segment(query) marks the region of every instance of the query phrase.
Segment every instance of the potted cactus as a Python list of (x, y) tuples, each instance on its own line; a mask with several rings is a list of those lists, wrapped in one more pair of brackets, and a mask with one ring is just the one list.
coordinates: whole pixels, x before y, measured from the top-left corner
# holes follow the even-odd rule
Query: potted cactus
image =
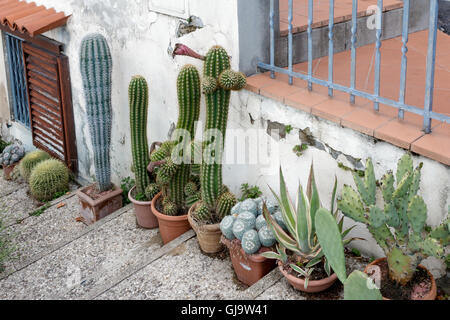
[(122, 207), (122, 190), (111, 183), (110, 152), (111, 130), (112, 121), (111, 88), (112, 60), (109, 48), (105, 38), (99, 34), (89, 34), (82, 41), (80, 52), (80, 66), (86, 102), (87, 119), (93, 148), (96, 183), (88, 186), (82, 189), (77, 193), (81, 204), (81, 217), (86, 224), (91, 224), (108, 215)]
[[(272, 230), (278, 243), (276, 252), (268, 252), (261, 254), (266, 257), (278, 260), (279, 269), (293, 287), (304, 292), (319, 292), (327, 289), (337, 280), (337, 276), (324, 254), (316, 233), (315, 217), (321, 206), (318, 190), (315, 183), (313, 166), (311, 166), (306, 195), (300, 184), (296, 199), (296, 205), (294, 206), (288, 194), (283, 174), (280, 167), (280, 192), (279, 196), (272, 190), (281, 208), (282, 219), (278, 220), (270, 214), (265, 206), (263, 214), (268, 224)], [(338, 226), (342, 239), (346, 236), (352, 228), (343, 231), (343, 217), (339, 219), (337, 209), (333, 216), (334, 221), (339, 221)], [(337, 185), (336, 178), (331, 203), (331, 211), (334, 212), (334, 203)], [(344, 240), (346, 244), (355, 239), (354, 238)]]
[[(164, 243), (168, 243), (191, 228), (187, 219), (187, 214), (189, 207), (185, 193), (186, 189), (197, 192), (198, 186), (194, 181), (190, 181), (191, 175), (191, 146), (195, 133), (195, 123), (199, 119), (201, 94), (200, 89), (200, 77), (196, 68), (192, 65), (184, 65), (177, 78), (177, 90), (179, 110), (179, 114), (176, 128), (170, 140), (163, 143), (153, 143), (152, 148), (155, 144), (160, 147), (152, 151), (150, 157), (151, 161), (148, 170), (156, 175), (156, 183), (151, 185), (153, 191), (158, 193), (153, 198), (152, 203), (154, 212), (159, 222), (160, 233)], [(189, 154), (183, 154), (187, 150)]]
[(344, 186), (341, 197), (338, 201), (338, 206), (344, 215), (358, 222), (366, 224), (369, 231), (387, 256), (374, 261), (364, 271), (381, 281), (381, 292), (386, 299), (434, 300), (436, 296), (436, 286), (434, 278), (426, 268), (419, 264), (423, 259), (429, 256), (444, 258), (444, 246), (448, 246), (449, 236), (450, 220), (448, 219), (439, 227), (432, 229), (426, 226), (427, 214), (427, 208), (423, 198), (417, 194), (419, 189), (421, 174), (422, 162), (414, 170), (412, 158), (408, 153), (399, 160), (395, 177), (392, 171), (388, 171), (381, 179), (379, 183), (384, 202), (384, 207), (378, 207), (376, 196), (377, 184), (371, 159), (367, 160), (364, 180), (355, 174), (354, 179), (358, 191), (349, 186)]
[[(232, 214), (224, 217), (220, 224), (220, 229), (222, 233), (221, 242), (228, 248), (235, 273), (240, 281), (250, 286), (254, 284), (272, 270), (276, 265), (275, 260), (264, 257), (261, 253), (273, 250), (276, 240), (272, 231), (267, 224), (262, 212), (264, 199), (262, 197), (254, 199), (247, 199), (236, 204), (231, 211)], [(266, 204), (270, 213), (276, 215), (281, 213), (271, 201), (267, 201)]]
[(150, 229), (158, 227), (158, 221), (152, 210), (152, 199), (154, 195), (154, 191), (152, 187), (150, 176), (147, 172), (147, 166), (150, 161), (147, 136), (148, 97), (148, 86), (146, 80), (141, 76), (134, 76), (129, 85), (130, 128), (131, 130), (131, 142), (133, 162), (132, 168), (135, 174), (135, 186), (130, 189), (128, 196), (129, 200), (133, 203), (135, 211), (137, 222), (141, 227)]
[(0, 154), (0, 165), (3, 166), (3, 174), (5, 180), (10, 180), (10, 175), (16, 166), (19, 162), (25, 155), (25, 148), (20, 144), (16, 143), (12, 144), (6, 146)]
[(177, 44), (174, 54), (181, 54), (204, 60), (204, 65), (202, 85), (202, 90), (205, 95), (207, 107), (202, 149), (202, 160), (200, 172), (201, 190), (201, 200), (191, 207), (188, 214), (189, 221), (197, 236), (201, 249), (207, 253), (215, 253), (223, 249), (220, 240), (221, 234), (219, 223), (225, 216), (230, 214), (231, 209), (237, 201), (235, 197), (222, 182), (222, 157), (225, 141), (228, 113), (231, 91), (244, 89), (247, 80), (243, 73), (231, 70), (230, 59), (226, 51), (221, 46), (215, 46), (210, 49), (205, 57), (201, 56), (185, 46)]

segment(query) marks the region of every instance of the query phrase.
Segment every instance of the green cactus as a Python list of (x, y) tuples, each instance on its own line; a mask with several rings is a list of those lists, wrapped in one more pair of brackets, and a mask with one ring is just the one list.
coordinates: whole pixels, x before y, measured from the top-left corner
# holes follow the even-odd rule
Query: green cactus
[(145, 191), (145, 195), (147, 199), (153, 199), (160, 191), (159, 185), (156, 183), (151, 183), (146, 187)]
[(19, 166), (21, 176), (23, 177), (25, 181), (29, 181), (33, 168), (38, 164), (43, 161), (51, 158), (51, 157), (47, 152), (40, 150), (36, 150), (26, 154), (24, 158), (21, 161)]
[(198, 203), (197, 207), (194, 214), (197, 219), (201, 220), (205, 220), (210, 215), (210, 211), (208, 206), (203, 202), (200, 200)]
[(224, 147), (231, 90), (239, 90), (243, 88), (246, 82), (244, 74), (237, 72), (231, 70), (230, 59), (226, 51), (221, 46), (215, 46), (210, 49), (205, 58), (203, 80), (202, 84), (207, 104), (206, 119), (203, 138), (205, 150), (200, 172), (202, 201), (209, 207), (210, 215), (203, 218), (207, 221), (212, 222), (220, 221), (224, 216), (229, 214), (231, 209), (230, 203), (234, 202), (233, 198), (229, 194), (225, 195), (222, 185), (222, 168), (221, 164), (223, 149)]
[[(179, 109), (179, 115), (176, 129), (172, 137), (171, 141), (166, 141), (156, 150), (150, 155), (151, 161), (155, 162), (162, 161), (156, 171), (156, 180), (163, 192), (163, 197), (167, 197), (172, 203), (168, 206), (164, 206), (163, 212), (168, 215), (175, 215), (179, 212), (185, 212), (187, 207), (192, 204), (192, 197), (195, 192), (188, 195), (191, 196), (188, 206), (185, 190), (188, 185), (190, 177), (191, 173), (191, 164), (186, 162), (183, 153), (184, 150), (190, 150), (190, 144), (194, 137), (195, 123), (198, 120), (200, 112), (200, 100), (201, 96), (200, 87), (200, 77), (196, 68), (191, 65), (185, 65), (181, 70), (178, 76), (177, 83), (177, 90)], [(178, 157), (182, 157), (181, 162)], [(182, 136), (187, 133), (188, 136)], [(196, 190), (199, 187), (195, 186)]]
[(217, 208), (217, 214), (220, 219), (230, 214), (231, 210), (231, 209), (237, 202), (237, 200), (235, 196), (230, 192), (224, 192), (220, 197), (218, 201)]
[(101, 192), (109, 190), (111, 186), (110, 150), (112, 114), (111, 97), (112, 73), (112, 60), (110, 50), (105, 38), (99, 34), (88, 34), (82, 41), (80, 52), (80, 69), (82, 77), (86, 103), (86, 110), (89, 129), (93, 146), (95, 170), (98, 187)]
[(384, 201), (384, 208), (375, 207), (375, 200), (376, 182), (371, 158), (367, 160), (364, 181), (354, 177), (358, 192), (354, 191), (351, 187), (345, 185), (341, 197), (338, 201), (338, 208), (349, 218), (366, 224), (369, 230), (386, 255), (388, 260), (390, 278), (403, 286), (410, 281), (413, 276), (417, 266), (421, 260), (429, 256), (434, 256), (438, 258), (443, 258), (445, 241), (439, 241), (449, 237), (449, 229), (442, 225), (430, 232), (426, 231), (427, 209), (425, 202), (417, 193), (419, 189), (422, 164), (414, 169), (412, 159), (409, 154), (405, 154), (398, 162), (396, 175), (389, 171), (380, 179), (380, 187)]
[(148, 149), (147, 130), (148, 100), (148, 86), (146, 80), (141, 76), (134, 76), (131, 81), (129, 87), (130, 126), (131, 130), (131, 140), (133, 163), (136, 185), (136, 193), (139, 194), (145, 195), (145, 190), (150, 182), (147, 172), (147, 166), (150, 162)]
[(39, 163), (33, 170), (29, 180), (31, 193), (38, 201), (49, 201), (53, 199), (56, 194), (67, 192), (69, 188), (69, 171), (63, 162), (55, 159), (49, 159)]

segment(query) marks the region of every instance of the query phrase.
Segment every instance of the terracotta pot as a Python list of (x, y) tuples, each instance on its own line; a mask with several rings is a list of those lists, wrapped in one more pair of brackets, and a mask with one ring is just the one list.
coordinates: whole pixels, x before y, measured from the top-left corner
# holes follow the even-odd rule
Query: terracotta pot
[[(238, 279), (245, 284), (249, 286), (253, 285), (267, 274), (276, 267), (276, 260), (272, 259), (268, 259), (264, 257), (259, 253), (251, 255), (246, 254), (240, 245), (240, 244), (233, 245), (231, 241), (222, 236), (220, 241), (230, 250), (230, 255), (234, 270)], [(269, 248), (266, 248), (262, 251), (269, 251)]]
[(308, 283), (307, 289), (304, 288), (304, 280), (295, 276), (295, 275), (287, 273), (283, 268), (283, 265), (281, 261), (278, 262), (279, 269), (284, 276), (293, 287), (298, 290), (309, 293), (315, 293), (323, 291), (327, 289), (332, 286), (337, 279), (337, 275), (334, 273), (330, 276), (326, 278), (319, 280), (310, 280)]
[(149, 229), (153, 229), (158, 227), (158, 221), (156, 217), (152, 208), (152, 201), (141, 201), (135, 200), (132, 196), (132, 192), (135, 188), (135, 186), (129, 191), (128, 196), (129, 200), (133, 203), (137, 221), (138, 225), (144, 228)]
[(158, 220), (159, 224), (159, 228), (160, 234), (164, 244), (168, 243), (186, 232), (191, 229), (188, 221), (187, 215), (177, 216), (169, 216), (162, 213), (158, 211), (156, 206), (157, 200), (161, 197), (162, 193), (160, 192), (152, 199), (152, 203), (153, 211)]
[[(420, 268), (426, 271), (430, 279), (431, 283), (431, 288), (427, 295), (420, 299), (414, 299), (417, 300), (435, 300), (437, 295), (437, 288), (435, 280), (433, 276), (429, 271), (428, 269), (421, 265), (418, 265), (418, 268)], [(382, 262), (383, 262), (388, 258), (384, 257), (375, 260), (366, 266), (365, 270), (363, 271), (367, 274), (369, 274), (369, 268), (378, 265)], [(383, 300), (391, 300), (391, 299), (383, 297)]]
[(83, 222), (89, 225), (97, 221), (122, 208), (122, 189), (113, 186), (112, 190), (104, 193), (97, 199), (92, 199), (86, 192), (88, 189), (93, 187), (95, 185), (90, 185), (78, 191), (77, 194), (81, 205), (80, 212)]
[(203, 252), (210, 254), (219, 252), (223, 250), (223, 245), (220, 240), (223, 233), (220, 230), (220, 224), (206, 224), (200, 225), (194, 220), (192, 215), (196, 208), (198, 203), (193, 204), (188, 212), (188, 219), (192, 229), (196, 232), (198, 241), (201, 248)]
[(3, 175), (5, 180), (9, 180), (11, 179), (10, 175), (16, 166), (18, 164), (17, 163), (4, 167), (3, 168)]

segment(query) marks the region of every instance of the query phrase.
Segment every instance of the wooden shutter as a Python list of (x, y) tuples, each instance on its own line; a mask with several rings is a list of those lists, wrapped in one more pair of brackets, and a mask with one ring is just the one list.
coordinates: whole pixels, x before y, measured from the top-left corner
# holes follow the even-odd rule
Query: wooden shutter
[(32, 137), (34, 145), (40, 149), (47, 151), (53, 156), (63, 161), (71, 170), (76, 171), (77, 156), (72, 105), (71, 88), (67, 56), (51, 52), (27, 42), (24, 42), (23, 49), (27, 86), (29, 101)]

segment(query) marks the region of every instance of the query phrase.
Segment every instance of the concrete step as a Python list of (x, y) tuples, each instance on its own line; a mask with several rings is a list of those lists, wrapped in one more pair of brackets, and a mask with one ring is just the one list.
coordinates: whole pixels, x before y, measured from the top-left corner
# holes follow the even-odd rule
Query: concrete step
[[(328, 56), (329, 32), (327, 11), (316, 8), (312, 32), (313, 44), (313, 59)], [(339, 8), (341, 14), (335, 15), (334, 38), (334, 53), (351, 50), (351, 31), (352, 27), (351, 14), (351, 3), (347, 3), (348, 7), (346, 12)], [(298, 32), (293, 34), (293, 63), (300, 63), (308, 60), (308, 36), (306, 31), (307, 27), (307, 12), (303, 12), (303, 17), (298, 12), (294, 17), (299, 17), (298, 22), (294, 22), (294, 30)], [(402, 31), (403, 7), (393, 6), (388, 6), (383, 14), (382, 40), (385, 40), (400, 36)], [(429, 5), (427, 1), (419, 0), (411, 0), (409, 31), (411, 33), (427, 29), (429, 22)], [(366, 14), (363, 16), (359, 15), (357, 23), (356, 47), (360, 47), (376, 42), (376, 28), (369, 28), (372, 17)], [(275, 64), (280, 67), (286, 67), (288, 64), (288, 40), (286, 22), (286, 18), (281, 17), (281, 30), (279, 39), (276, 42), (276, 55)], [(358, 11), (366, 12), (369, 3), (364, 6), (360, 6)]]

